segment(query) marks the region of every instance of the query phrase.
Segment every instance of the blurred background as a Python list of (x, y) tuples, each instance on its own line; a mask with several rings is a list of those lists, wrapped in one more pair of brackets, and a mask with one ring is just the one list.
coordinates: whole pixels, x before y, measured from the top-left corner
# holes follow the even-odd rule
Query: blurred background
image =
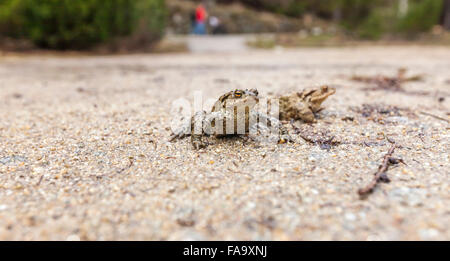
[(230, 0), (96, 0), (0, 0), (0, 49), (8, 51), (25, 51), (41, 49), (72, 50), (86, 50), (98, 52), (113, 52), (152, 51), (156, 52), (185, 51), (190, 48), (188, 42), (179, 39), (191, 34), (204, 35), (253, 35), (244, 39), (246, 44), (258, 48), (272, 48), (276, 46), (303, 46), (344, 45), (356, 42), (403, 42), (410, 41), (428, 44), (450, 44), (450, 0), (375, 0), (371, 1), (357, 0)]

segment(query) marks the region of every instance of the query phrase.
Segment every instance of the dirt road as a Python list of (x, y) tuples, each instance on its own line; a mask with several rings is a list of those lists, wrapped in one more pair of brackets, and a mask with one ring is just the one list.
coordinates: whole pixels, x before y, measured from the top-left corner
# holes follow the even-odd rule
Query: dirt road
[[(0, 240), (211, 240), (450, 240), (450, 174), (449, 153), (450, 47), (365, 47), (351, 48), (256, 51), (234, 54), (180, 54), (89, 57), (0, 57)], [(258, 89), (262, 95), (275, 96), (327, 83), (338, 89), (326, 102), (317, 123), (310, 125), (295, 123), (306, 132), (325, 133), (341, 143), (328, 147), (310, 143), (293, 133), (295, 144), (259, 144), (238, 138), (220, 140), (211, 138), (211, 145), (205, 150), (193, 151), (188, 139), (169, 143), (172, 100), (182, 97), (192, 100), (194, 90), (202, 91), (204, 98), (216, 98), (224, 92), (238, 87)], [(424, 74), (424, 80), (403, 84), (406, 91), (364, 90), (367, 84), (350, 81), (353, 75), (395, 75), (399, 67), (407, 67), (409, 75)], [(390, 145), (387, 139), (394, 140), (401, 146), (393, 155), (403, 159), (407, 165), (398, 164), (387, 172), (391, 182), (380, 184), (367, 199), (360, 199), (356, 190), (370, 182)]]
[(213, 36), (209, 35), (201, 36), (196, 36), (190, 35), (184, 39), (187, 45), (188, 50), (192, 53), (208, 53), (243, 52), (248, 50), (246, 43), (249, 37), (240, 35), (225, 35)]

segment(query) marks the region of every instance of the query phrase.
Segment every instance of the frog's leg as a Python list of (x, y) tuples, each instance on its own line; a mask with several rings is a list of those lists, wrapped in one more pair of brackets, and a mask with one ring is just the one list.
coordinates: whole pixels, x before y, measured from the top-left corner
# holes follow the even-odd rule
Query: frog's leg
[(199, 149), (204, 148), (206, 147), (206, 143), (202, 139), (205, 134), (204, 130), (203, 129), (205, 119), (207, 115), (205, 111), (200, 111), (195, 113), (191, 120), (191, 143), (194, 148), (195, 149)]
[(217, 137), (218, 138), (223, 137), (227, 135), (225, 131), (226, 123), (226, 119), (230, 117), (227, 112), (219, 111), (213, 111), (215, 112), (208, 113), (206, 116), (204, 120), (203, 127), (205, 133), (209, 135), (213, 135)]
[(281, 144), (289, 142), (294, 142), (294, 141), (290, 135), (286, 127), (283, 125), (281, 123), (278, 119), (271, 117), (269, 119), (271, 126), (277, 127), (278, 129), (278, 143)]
[(316, 122), (315, 116), (313, 111), (309, 109), (310, 110), (302, 110), (300, 114), (300, 119), (307, 123), (312, 123)]
[[(191, 143), (195, 149), (205, 148), (207, 145), (207, 143), (203, 141), (203, 136), (207, 136), (212, 135), (216, 133), (216, 128), (215, 122), (220, 121), (224, 121), (226, 115), (221, 112), (215, 112), (207, 113), (204, 111), (200, 111), (195, 114), (191, 121), (192, 130), (191, 135)], [(198, 123), (197, 125), (194, 123)]]
[(282, 125), (279, 128), (279, 143), (282, 144), (288, 142), (295, 142), (289, 134), (287, 129)]
[(287, 130), (282, 124), (279, 120), (266, 114), (258, 112), (256, 112), (258, 119), (257, 127), (259, 127), (260, 128), (262, 124), (261, 121), (265, 121), (267, 124), (266, 129), (268, 125), (269, 126), (273, 128), (277, 128), (278, 132), (278, 143), (294, 142), (292, 141), (294, 141), (290, 135), (289, 134)]
[(271, 131), (269, 127), (265, 124), (258, 122), (257, 122), (249, 126), (249, 131), (248, 135), (246, 135), (247, 138), (255, 142), (260, 143), (264, 141), (270, 140), (270, 135)]
[(197, 149), (205, 148), (207, 146), (205, 142), (202, 139), (202, 135), (194, 134), (192, 135), (191, 136), (191, 143), (194, 148), (194, 149), (199, 150)]
[(188, 124), (184, 124), (180, 126), (175, 130), (173, 132), (169, 138), (170, 143), (176, 139), (182, 139), (185, 137), (190, 135), (190, 130), (189, 132), (191, 122), (186, 123)]

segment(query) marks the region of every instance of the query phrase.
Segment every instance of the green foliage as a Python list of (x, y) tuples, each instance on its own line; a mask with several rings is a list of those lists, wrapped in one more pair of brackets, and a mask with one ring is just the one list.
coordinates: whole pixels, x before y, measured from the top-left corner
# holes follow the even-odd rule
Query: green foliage
[(383, 21), (383, 16), (381, 15), (377, 12), (373, 12), (357, 27), (356, 31), (358, 36), (364, 39), (379, 39), (385, 31), (385, 27)]
[[(290, 16), (297, 17), (307, 13), (312, 13), (325, 18), (329, 18), (332, 17), (335, 10), (340, 9), (343, 14), (343, 18), (351, 20), (351, 21), (358, 20), (369, 14), (371, 8), (384, 3), (389, 2), (389, 0), (372, 0), (370, 1), (364, 0), (289, 0), (239, 0), (242, 2), (250, 6), (252, 6), (258, 9), (270, 11)], [(219, 0), (219, 2), (229, 3), (231, 0)]]
[(308, 5), (306, 2), (302, 1), (291, 1), (288, 6), (287, 8), (281, 10), (281, 12), (287, 15), (287, 16), (298, 17), (302, 15), (307, 9)]
[(0, 34), (4, 34), (12, 36), (18, 36), (18, 30), (23, 22), (23, 17), (17, 15), (19, 9), (21, 5), (21, 0), (0, 0)]
[(15, 37), (25, 37), (42, 47), (63, 49), (70, 48), (86, 48), (98, 43), (117, 37), (139, 34), (144, 36), (145, 40), (152, 41), (158, 39), (162, 33), (165, 21), (165, 9), (164, 0), (35, 0), (0, 0), (0, 33)]
[[(370, 39), (377, 39), (381, 37), (385, 34), (415, 35), (419, 33), (428, 31), (435, 25), (439, 23), (439, 19), (442, 14), (444, 0), (409, 0), (409, 8), (406, 16), (400, 17), (398, 13), (398, 5), (399, 1), (395, 0), (292, 0), (236, 0), (258, 9), (274, 12), (294, 17), (300, 17), (307, 13), (314, 14), (319, 17), (326, 20), (337, 19), (346, 31), (355, 36)], [(230, 0), (217, 0), (220, 2), (233, 2)]]
[[(264, 10), (281, 14), (294, 17), (299, 17), (305, 13), (311, 0), (254, 0), (241, 0), (243, 3), (256, 8), (257, 9)], [(226, 0), (218, 0), (225, 3), (232, 1)]]
[[(155, 41), (162, 35), (165, 24), (166, 12), (164, 0), (0, 0), (0, 34), (12, 37), (29, 39), (40, 47), (65, 49), (70, 48), (86, 48), (98, 43), (112, 40), (116, 38), (129, 37), (142, 43)], [(308, 13), (316, 15), (322, 19), (338, 21), (346, 31), (355, 36), (370, 39), (377, 39), (386, 34), (413, 35), (430, 30), (434, 25), (438, 24), (442, 11), (443, 0), (409, 0), (409, 8), (407, 14), (402, 17), (397, 13), (398, 1), (387, 0), (248, 0), (216, 0), (222, 3), (241, 2), (256, 9), (267, 11), (298, 18)]]
[(410, 0), (408, 11), (404, 16), (400, 16), (396, 5), (393, 6), (388, 4), (383, 5), (379, 5), (370, 9), (370, 13), (355, 29), (359, 37), (370, 39), (378, 39), (384, 34), (395, 34), (403, 36), (414, 36), (420, 33), (429, 31), (434, 25), (438, 24), (442, 9), (443, 0)]
[(403, 17), (398, 20), (396, 28), (397, 32), (405, 33), (410, 35), (415, 34), (422, 32), (429, 31), (434, 25), (438, 24), (440, 17), (442, 13), (443, 5), (443, 1), (439, 0), (426, 0), (414, 1), (410, 0), (411, 3), (409, 9), (408, 13)]

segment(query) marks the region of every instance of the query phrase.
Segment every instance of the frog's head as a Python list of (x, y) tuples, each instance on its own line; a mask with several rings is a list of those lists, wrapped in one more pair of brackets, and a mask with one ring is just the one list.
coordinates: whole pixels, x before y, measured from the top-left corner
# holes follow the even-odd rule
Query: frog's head
[(256, 105), (259, 101), (258, 92), (256, 89), (246, 90), (237, 89), (232, 92), (232, 94), (226, 102), (227, 106), (242, 106), (251, 108)]
[(254, 99), (258, 98), (258, 93), (257, 89), (253, 89), (247, 90), (249, 89), (244, 90), (240, 89), (237, 89), (229, 93), (232, 95), (228, 96), (228, 99), (244, 100), (249, 98)]
[(317, 90), (311, 94), (311, 101), (312, 103), (316, 103), (319, 105), (329, 96), (334, 94), (336, 91), (336, 89), (332, 87), (326, 86), (328, 85), (323, 85)]
[(233, 108), (237, 106), (242, 106), (251, 108), (259, 102), (258, 91), (255, 89), (249, 89), (251, 90), (245, 89), (246, 90), (240, 89), (236, 89), (236, 90), (228, 92), (220, 97), (218, 102), (221, 103), (216, 105), (221, 105), (222, 108)]

